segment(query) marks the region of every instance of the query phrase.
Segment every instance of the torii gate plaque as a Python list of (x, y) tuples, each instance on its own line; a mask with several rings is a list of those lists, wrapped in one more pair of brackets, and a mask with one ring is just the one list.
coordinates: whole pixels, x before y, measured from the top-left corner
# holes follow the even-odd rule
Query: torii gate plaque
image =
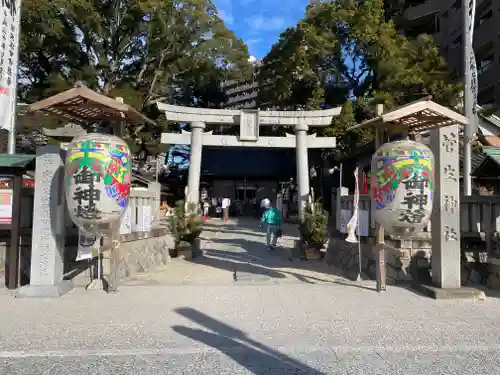
[[(188, 200), (193, 203), (199, 203), (199, 192), (202, 150), (203, 146), (295, 148), (296, 148), (298, 193), (299, 199), (299, 217), (303, 217), (304, 209), (308, 201), (310, 192), (309, 183), (308, 148), (336, 148), (336, 137), (318, 137), (314, 134), (308, 136), (309, 127), (324, 127), (330, 125), (334, 116), (338, 116), (341, 111), (340, 107), (326, 110), (308, 111), (273, 111), (209, 109), (178, 106), (161, 103), (157, 103), (158, 109), (165, 112), (167, 120), (191, 123), (191, 132), (183, 131), (179, 133), (162, 133), (161, 142), (165, 144), (191, 145), (190, 162), (188, 176)], [(288, 134), (284, 137), (259, 137), (259, 129), (261, 125), (293, 126), (295, 135)], [(239, 136), (221, 135), (214, 135), (210, 132), (203, 133), (206, 123), (213, 124), (228, 124), (235, 125), (239, 123), (240, 129)]]

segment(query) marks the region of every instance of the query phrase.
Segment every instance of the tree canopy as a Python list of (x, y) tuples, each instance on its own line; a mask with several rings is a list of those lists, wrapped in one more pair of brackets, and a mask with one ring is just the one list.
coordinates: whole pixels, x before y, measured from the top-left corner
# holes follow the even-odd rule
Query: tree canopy
[[(221, 81), (229, 79), (242, 79), (250, 73), (247, 46), (229, 30), (218, 16), (217, 11), (211, 0), (23, 0), (22, 5), (22, 32), (20, 44), (19, 89), (20, 100), (29, 103), (36, 101), (72, 87), (78, 81), (82, 81), (89, 87), (112, 97), (123, 97), (125, 102), (157, 121), (158, 126), (139, 129), (129, 129), (128, 135), (132, 144), (145, 145), (152, 153), (157, 149), (159, 135), (167, 125), (152, 103), (159, 101), (192, 106), (218, 107), (225, 98), (220, 86)], [(54, 126), (59, 125), (52, 117), (45, 122)]]
[(412, 40), (397, 32), (392, 21), (385, 19), (383, 0), (366, 0), (362, 2), (351, 0), (338, 0), (334, 2), (320, 2), (309, 5), (304, 18), (295, 26), (287, 29), (280, 36), (279, 40), (264, 59), (260, 72), (259, 79), (263, 85), (259, 99), (260, 103), (272, 103), (280, 109), (316, 109), (343, 106), (342, 114), (324, 132), (338, 137), (341, 151), (344, 155), (370, 140), (370, 135), (361, 133), (346, 133), (346, 129), (354, 123), (374, 116), (374, 103), (383, 103), (388, 110), (431, 94), (435, 101), (448, 106), (456, 106), (461, 88), (452, 81), (445, 63), (431, 37), (427, 35), (421, 35)]

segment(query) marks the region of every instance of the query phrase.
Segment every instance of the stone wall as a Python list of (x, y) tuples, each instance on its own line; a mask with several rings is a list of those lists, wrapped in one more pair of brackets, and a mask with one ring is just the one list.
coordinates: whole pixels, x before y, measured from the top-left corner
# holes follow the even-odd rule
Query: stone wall
[[(121, 281), (131, 278), (135, 274), (141, 272), (149, 272), (160, 266), (165, 265), (170, 260), (169, 251), (174, 245), (174, 240), (166, 228), (157, 228), (147, 232), (137, 232), (125, 235), (121, 235), (120, 246), (120, 264), (119, 277)], [(84, 270), (73, 277), (74, 286), (86, 286), (91, 280), (92, 274), (96, 274), (96, 267), (97, 263), (94, 261), (91, 267), (86, 266)], [(102, 275), (105, 279), (109, 277), (110, 273), (110, 242), (105, 240), (102, 253)], [(76, 268), (88, 265), (84, 261), (75, 263)]]
[[(361, 261), (362, 277), (365, 279), (375, 279), (376, 275), (376, 255), (373, 244), (363, 238), (361, 244), (355, 244), (346, 242), (344, 234), (338, 234), (330, 236), (325, 260), (328, 264), (332, 265), (344, 272), (345, 276), (354, 280), (357, 276), (359, 271), (359, 246), (361, 245)], [(415, 252), (412, 258), (410, 252), (403, 250), (387, 247), (386, 252), (387, 278), (387, 284), (392, 285), (401, 282), (408, 282), (419, 275), (417, 264), (422, 265), (426, 264), (427, 256), (425, 252)]]
[[(169, 248), (173, 248), (174, 244), (173, 239), (166, 228), (155, 228), (148, 232), (136, 232), (119, 236), (121, 256), (120, 277), (122, 280), (130, 277), (137, 272), (145, 272), (159, 266), (167, 263), (169, 259)], [(90, 264), (86, 261), (75, 262), (77, 251), (78, 236), (76, 228), (68, 228), (68, 234), (66, 238), (65, 267), (65, 274), (70, 278), (75, 278), (76, 284), (88, 284), (95, 264)], [(29, 256), (31, 252), (31, 238), (28, 233), (24, 233), (21, 239), (22, 247), (22, 253), (25, 258), (21, 263), (24, 267), (23, 273), (29, 274), (30, 264)], [(0, 238), (0, 276), (1, 280), (5, 279), (5, 261), (8, 238)], [(105, 238), (103, 246), (103, 271), (105, 276), (109, 275), (109, 249), (111, 244), (109, 238)], [(5, 286), (2, 281), (0, 288)]]
[[(386, 237), (386, 245), (387, 284), (390, 285), (415, 281), (421, 283), (431, 283), (431, 257), (432, 253), (431, 249), (430, 238), (421, 238), (410, 241), (402, 241)], [(500, 259), (487, 259), (484, 249), (472, 249), (467, 246), (467, 242), (464, 241), (461, 260), (461, 283), (465, 286), (484, 285), (490, 288), (500, 290)], [(325, 261), (343, 271), (346, 277), (353, 279), (357, 278), (359, 266), (359, 255), (358, 244), (349, 243), (345, 241), (346, 235), (333, 230), (329, 240)], [(362, 277), (366, 279), (376, 279), (376, 254), (372, 239), (362, 238), (361, 249)]]

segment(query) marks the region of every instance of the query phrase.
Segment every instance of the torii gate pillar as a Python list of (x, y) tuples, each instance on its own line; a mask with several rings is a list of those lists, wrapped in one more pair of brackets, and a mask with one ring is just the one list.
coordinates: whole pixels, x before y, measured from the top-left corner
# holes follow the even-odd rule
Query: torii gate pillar
[(201, 172), (203, 137), (203, 131), (205, 128), (205, 123), (199, 121), (191, 122), (191, 139), (190, 143), (191, 147), (188, 175), (188, 192), (187, 201), (191, 203), (198, 203), (199, 199), (200, 176)]
[[(338, 116), (341, 111), (340, 107), (326, 110), (312, 111), (271, 111), (249, 110), (230, 110), (195, 108), (170, 105), (162, 103), (157, 103), (158, 109), (165, 112), (168, 121), (191, 122), (191, 133), (183, 131), (179, 134), (167, 133), (162, 134), (161, 142), (165, 144), (179, 144), (191, 146), (190, 164), (188, 175), (188, 187), (187, 198), (189, 203), (198, 203), (201, 167), (202, 147), (207, 146), (296, 148), (299, 217), (303, 218), (310, 192), (309, 183), (308, 148), (336, 148), (336, 137), (316, 137), (315, 134), (307, 135), (309, 127), (323, 127), (331, 124), (333, 116)], [(214, 135), (203, 132), (206, 123), (235, 125), (239, 123), (240, 129), (240, 136), (220, 135)], [(259, 137), (259, 129), (261, 125), (293, 126), (295, 135), (288, 134), (284, 137)]]

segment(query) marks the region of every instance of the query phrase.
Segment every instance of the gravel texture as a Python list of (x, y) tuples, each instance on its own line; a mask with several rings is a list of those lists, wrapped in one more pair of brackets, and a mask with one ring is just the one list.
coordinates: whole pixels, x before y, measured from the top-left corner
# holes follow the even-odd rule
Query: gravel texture
[(215, 374), (449, 374), (500, 374), (500, 313), (500, 299), (491, 298), (483, 302), (463, 301), (437, 301), (426, 299), (407, 290), (393, 287), (383, 294), (355, 287), (332, 284), (309, 285), (284, 283), (279, 285), (179, 286), (125, 287), (116, 295), (76, 290), (58, 300), (14, 300), (6, 292), (0, 297), (0, 374)]
[[(179, 375), (304, 374), (383, 375), (450, 374), (457, 375), (500, 374), (500, 299), (492, 297), (484, 301), (437, 301), (424, 298), (407, 289), (390, 287), (386, 293), (378, 294), (365, 285), (343, 283), (340, 278), (328, 277), (328, 282), (315, 280), (313, 276), (286, 278), (270, 277), (270, 282), (260, 280), (233, 281), (230, 270), (224, 268), (228, 278), (220, 276), (204, 285), (200, 277), (196, 283), (181, 285), (122, 286), (118, 294), (108, 295), (103, 292), (75, 289), (58, 300), (25, 299), (15, 300), (8, 291), (0, 289), (0, 374), (12, 375), (69, 374)], [(300, 272), (281, 267), (281, 257), (241, 262), (246, 265), (259, 262), (259, 266), (278, 272)], [(226, 251), (255, 259), (267, 253), (247, 247), (247, 251), (226, 241)], [(248, 266), (245, 272), (256, 271)], [(222, 258), (223, 252), (212, 256)], [(225, 247), (219, 242), (217, 250)]]

